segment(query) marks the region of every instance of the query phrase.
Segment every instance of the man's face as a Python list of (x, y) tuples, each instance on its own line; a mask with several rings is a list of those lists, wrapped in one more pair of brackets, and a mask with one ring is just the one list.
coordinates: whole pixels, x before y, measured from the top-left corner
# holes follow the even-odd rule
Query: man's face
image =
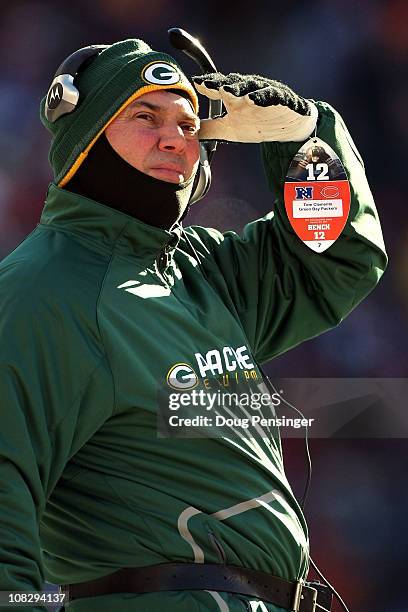
[(173, 183), (180, 183), (186, 181), (197, 170), (199, 159), (199, 143), (198, 139), (199, 119), (186, 98), (169, 91), (155, 91), (143, 95), (128, 106), (118, 116), (106, 129), (106, 136), (113, 149), (126, 161), (134, 167), (148, 175), (161, 180)]

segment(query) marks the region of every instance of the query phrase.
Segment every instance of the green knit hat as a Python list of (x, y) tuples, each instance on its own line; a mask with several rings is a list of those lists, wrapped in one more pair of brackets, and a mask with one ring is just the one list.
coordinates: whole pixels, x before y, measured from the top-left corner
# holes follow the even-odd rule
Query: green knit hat
[[(54, 180), (62, 188), (76, 172), (97, 139), (116, 116), (130, 103), (137, 98), (152, 91), (175, 89), (185, 91), (192, 103), (194, 110), (198, 115), (198, 99), (194, 89), (176, 61), (170, 56), (164, 53), (154, 51), (143, 41), (136, 39), (129, 39), (115, 43), (104, 50), (75, 78), (75, 84), (80, 93), (78, 105), (74, 111), (59, 118), (52, 124), (45, 118), (45, 106), (46, 96), (41, 100), (40, 113), (41, 121), (53, 135), (49, 156), (49, 160), (54, 172)], [(170, 65), (166, 74), (170, 76), (170, 84), (160, 83), (160, 66), (154, 66), (158, 63)], [(174, 71), (179, 74), (179, 80), (174, 82), (177, 77)]]

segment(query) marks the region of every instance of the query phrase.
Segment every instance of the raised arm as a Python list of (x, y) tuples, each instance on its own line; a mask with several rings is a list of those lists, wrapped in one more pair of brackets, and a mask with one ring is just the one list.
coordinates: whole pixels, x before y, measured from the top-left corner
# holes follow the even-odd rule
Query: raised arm
[[(362, 160), (340, 115), (330, 105), (317, 101), (314, 105), (318, 112), (317, 135), (332, 147), (342, 161), (350, 181), (351, 189), (351, 208), (347, 223), (339, 238), (326, 252), (317, 254), (306, 247), (294, 232), (286, 215), (283, 198), (284, 181), (290, 162), (301, 146), (301, 142), (265, 142), (261, 144), (265, 168), (270, 187), (276, 195), (275, 210), (263, 218), (248, 224), (240, 237), (233, 232), (222, 233), (202, 228), (190, 228), (191, 235), (204, 243), (208, 252), (205, 262), (210, 282), (214, 283), (230, 308), (236, 309), (256, 358), (263, 362), (335, 326), (374, 288), (386, 267), (387, 261), (379, 219), (366, 177)], [(214, 128), (220, 137), (220, 124)]]

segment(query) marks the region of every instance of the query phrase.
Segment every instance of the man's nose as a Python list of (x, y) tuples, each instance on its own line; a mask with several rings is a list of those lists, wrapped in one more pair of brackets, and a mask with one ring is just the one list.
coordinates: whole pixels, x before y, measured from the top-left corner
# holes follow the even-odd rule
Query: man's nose
[(160, 150), (167, 151), (172, 151), (177, 153), (181, 153), (185, 150), (186, 144), (185, 134), (182, 129), (179, 125), (169, 125), (163, 126), (160, 130), (158, 146)]

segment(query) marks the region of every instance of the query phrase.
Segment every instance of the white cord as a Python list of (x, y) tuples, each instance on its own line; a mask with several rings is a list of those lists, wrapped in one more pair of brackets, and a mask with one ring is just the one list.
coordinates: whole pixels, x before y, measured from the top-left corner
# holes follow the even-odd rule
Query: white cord
[(318, 608), (319, 608), (325, 612), (330, 612), (330, 610), (329, 610), (317, 603), (314, 605)]

